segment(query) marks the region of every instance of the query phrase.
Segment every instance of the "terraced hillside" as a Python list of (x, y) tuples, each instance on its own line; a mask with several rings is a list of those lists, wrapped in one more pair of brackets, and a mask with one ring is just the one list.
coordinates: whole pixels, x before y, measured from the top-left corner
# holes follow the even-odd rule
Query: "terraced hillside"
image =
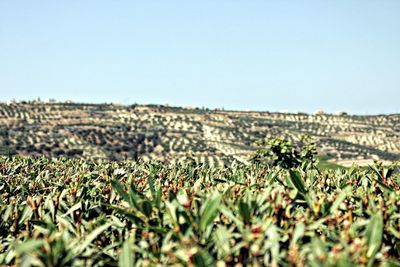
[(110, 104), (52, 103), (32, 102), (0, 103), (0, 154), (63, 156), (88, 158), (127, 159), (157, 159), (168, 162), (173, 162), (189, 156), (197, 161), (211, 165), (220, 165), (229, 164), (234, 161), (246, 162), (254, 149), (254, 142), (259, 138), (282, 136), (296, 142), (305, 134), (313, 135), (318, 141), (321, 153), (331, 156), (333, 161), (344, 164), (355, 161), (362, 163), (375, 159), (388, 160), (398, 160), (400, 156), (400, 115), (359, 116), (318, 114), (320, 115), (256, 112), (242, 112), (185, 108), (151, 105), (135, 105), (127, 106)]

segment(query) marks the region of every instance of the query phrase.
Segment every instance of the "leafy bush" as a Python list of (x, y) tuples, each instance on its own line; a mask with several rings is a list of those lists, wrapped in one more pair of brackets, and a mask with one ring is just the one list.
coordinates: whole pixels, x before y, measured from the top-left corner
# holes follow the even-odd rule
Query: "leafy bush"
[(0, 157), (0, 265), (31, 266), (187, 266), (235, 265), (250, 266), (343, 266), (375, 265), (398, 266), (400, 255), (400, 178), (399, 174), (379, 165), (366, 169), (352, 168), (348, 170), (320, 171), (313, 168), (303, 170), (300, 166), (287, 170), (278, 166), (269, 168), (259, 165), (238, 165), (223, 169), (194, 165), (166, 165), (155, 162), (151, 163), (92, 161), (59, 158), (55, 159), (39, 158)]
[(258, 164), (274, 166), (279, 166), (287, 169), (294, 168), (300, 166), (306, 168), (314, 166), (317, 162), (317, 151), (315, 143), (310, 136), (303, 136), (302, 138), (300, 147), (295, 148), (291, 142), (282, 138), (276, 138), (268, 140), (257, 140), (256, 145), (260, 148), (251, 156), (251, 162)]

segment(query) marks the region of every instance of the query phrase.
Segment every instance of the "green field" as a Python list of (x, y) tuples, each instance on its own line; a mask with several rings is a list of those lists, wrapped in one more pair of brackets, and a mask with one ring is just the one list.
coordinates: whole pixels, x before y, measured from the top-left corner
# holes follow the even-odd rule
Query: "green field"
[(318, 167), (321, 169), (334, 169), (332, 170), (339, 169), (344, 169), (345, 167), (339, 165), (328, 161), (331, 159), (332, 159), (332, 157), (325, 155), (320, 155), (318, 158), (319, 162), (318, 163)]
[(0, 264), (19, 266), (197, 266), (335, 266), (373, 265), (400, 266), (400, 177), (396, 169), (382, 169), (378, 166), (370, 169), (346, 169), (326, 170), (311, 168), (305, 170), (298, 168), (288, 170), (277, 167), (267, 167), (252, 165), (235, 165), (225, 168), (216, 168), (191, 164), (179, 165), (125, 161), (114, 162), (97, 160), (32, 158), (28, 157), (0, 157), (0, 213), (1, 217), (0, 236)]

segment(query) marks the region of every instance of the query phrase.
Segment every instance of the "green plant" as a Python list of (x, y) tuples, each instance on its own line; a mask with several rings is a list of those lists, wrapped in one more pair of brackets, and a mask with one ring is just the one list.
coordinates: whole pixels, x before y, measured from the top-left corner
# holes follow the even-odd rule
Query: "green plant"
[(301, 140), (301, 145), (295, 149), (291, 141), (280, 138), (276, 138), (268, 140), (257, 140), (256, 145), (260, 148), (251, 156), (251, 162), (257, 164), (267, 165), (274, 166), (279, 166), (286, 169), (294, 168), (300, 166), (304, 168), (314, 167), (317, 162), (317, 152), (316, 145), (313, 139), (309, 136), (303, 136)]
[(147, 266), (191, 265), (196, 266), (224, 265), (263, 266), (398, 266), (400, 255), (400, 208), (399, 173), (381, 165), (373, 166), (369, 169), (354, 167), (349, 169), (321, 170), (299, 166), (287, 170), (279, 166), (266, 167), (259, 165), (234, 165), (228, 168), (216, 168), (187, 164), (140, 163), (129, 161), (113, 162), (101, 160), (87, 160), (58, 158), (0, 157), (0, 265), (33, 266)]

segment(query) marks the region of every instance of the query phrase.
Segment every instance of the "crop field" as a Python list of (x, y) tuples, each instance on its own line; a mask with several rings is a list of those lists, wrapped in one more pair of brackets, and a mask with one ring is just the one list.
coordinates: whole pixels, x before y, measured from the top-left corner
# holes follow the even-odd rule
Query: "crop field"
[(227, 167), (213, 167), (192, 162), (169, 164), (153, 162), (117, 161), (35, 157), (0, 157), (0, 217), (0, 264), (14, 266), (238, 266), (400, 266), (400, 176), (396, 165), (384, 167), (378, 164), (367, 168), (357, 168), (326, 170), (298, 167), (287, 169), (277, 166), (235, 163)]
[(400, 267), (400, 0), (366, 1), (355, 0), (345, 1), (236, 1), (65, 1), (56, 4), (37, 1), (0, 1), (0, 267), (305, 267)]
[[(126, 106), (111, 104), (48, 103), (34, 102), (0, 104), (0, 266), (11, 266), (400, 266), (400, 173), (397, 161), (400, 157), (400, 115), (363, 116), (320, 114), (315, 115), (260, 112), (243, 112), (148, 105)], [(354, 162), (366, 165), (360, 168)]]
[(296, 143), (304, 135), (311, 135), (317, 140), (320, 154), (329, 158), (327, 166), (332, 163), (348, 167), (354, 162), (363, 165), (372, 164), (375, 159), (389, 163), (400, 159), (400, 115), (357, 116), (345, 114), (321, 114), (253, 112), (214, 110), (209, 109), (172, 107), (159, 105), (130, 105), (70, 103), (47, 103), (36, 101), (29, 102), (0, 103), (0, 155), (40, 156), (57, 157), (62, 156), (88, 159), (131, 160), (141, 159), (145, 161), (158, 160), (168, 163), (175, 163), (190, 154), (196, 162), (210, 166), (228, 166), (233, 162), (246, 163), (255, 149), (254, 142), (261, 138), (283, 137)]

